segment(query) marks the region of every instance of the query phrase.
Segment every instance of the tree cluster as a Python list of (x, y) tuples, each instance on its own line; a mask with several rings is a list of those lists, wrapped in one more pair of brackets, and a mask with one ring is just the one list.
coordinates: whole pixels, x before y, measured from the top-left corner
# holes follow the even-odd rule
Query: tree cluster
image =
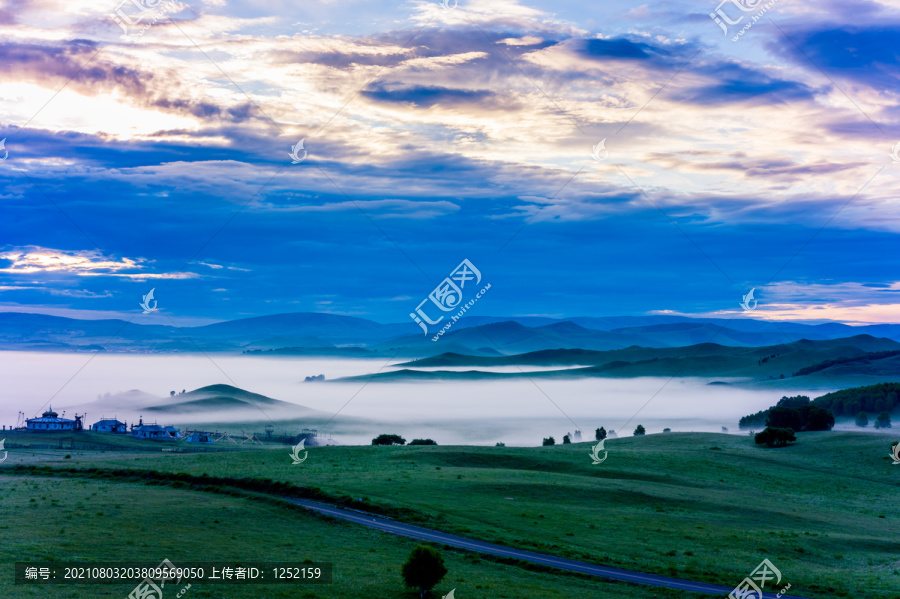
[(889, 413), (900, 408), (900, 383), (879, 383), (881, 384), (846, 389), (830, 393), (815, 399), (812, 403), (820, 408), (829, 409), (837, 416), (855, 417), (861, 411), (873, 413), (879, 413), (885, 411)]
[(770, 447), (784, 446), (792, 442), (796, 441), (795, 435), (793, 430), (789, 428), (782, 428), (768, 427), (761, 432), (756, 434), (754, 438), (756, 444), (765, 444)]
[(831, 430), (835, 424), (834, 413), (810, 402), (810, 397), (799, 395), (790, 397), (784, 396), (771, 408), (741, 418), (738, 425), (742, 429), (751, 428), (763, 425), (773, 428), (788, 428), (796, 432), (803, 431), (824, 431)]

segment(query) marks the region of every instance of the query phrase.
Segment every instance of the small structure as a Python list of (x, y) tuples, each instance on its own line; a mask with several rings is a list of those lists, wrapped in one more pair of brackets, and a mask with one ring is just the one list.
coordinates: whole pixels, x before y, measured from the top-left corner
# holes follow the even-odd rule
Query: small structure
[(28, 431), (37, 431), (41, 432), (52, 431), (78, 431), (82, 430), (81, 417), (77, 416), (75, 420), (62, 418), (51, 408), (48, 411), (44, 412), (40, 418), (26, 419), (26, 427)]
[(102, 416), (101, 420), (95, 423), (91, 426), (91, 430), (96, 432), (115, 433), (127, 433), (127, 424), (119, 421), (116, 419), (108, 419)]
[(148, 424), (144, 424), (141, 417), (137, 427), (132, 426), (130, 435), (136, 438), (149, 439), (177, 440), (179, 433), (177, 428), (169, 426), (165, 427), (161, 426), (156, 423)]
[(210, 438), (210, 433), (197, 431), (193, 431), (185, 438), (186, 442), (191, 443), (211, 444), (215, 442)]

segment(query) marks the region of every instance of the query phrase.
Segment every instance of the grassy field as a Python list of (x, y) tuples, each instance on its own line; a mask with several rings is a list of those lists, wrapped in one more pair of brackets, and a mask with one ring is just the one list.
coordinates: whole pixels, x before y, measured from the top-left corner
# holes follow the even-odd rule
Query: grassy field
[[(364, 499), (357, 505), (389, 510), (404, 519), (475, 538), (601, 564), (733, 586), (766, 557), (777, 566), (795, 594), (818, 598), (844, 597), (894, 599), (900, 595), (900, 466), (892, 466), (888, 455), (891, 437), (867, 433), (801, 433), (795, 446), (773, 449), (755, 446), (748, 436), (695, 433), (674, 433), (607, 440), (608, 461), (591, 466), (588, 443), (539, 448), (473, 447), (315, 447), (304, 464), (292, 467), (287, 448), (208, 454), (128, 454), (71, 451), (71, 460), (49, 451), (11, 456), (6, 465), (38, 461), (55, 467), (145, 470), (242, 479), (271, 479), (302, 487), (315, 487), (334, 497)], [(199, 491), (77, 479), (19, 478), (13, 486), (3, 477), (2, 522), (12, 528), (0, 561), (48, 556), (105, 559), (98, 546), (79, 534), (29, 543), (27, 519), (7, 511), (11, 505), (34, 518), (52, 514), (49, 538), (62, 528), (91, 535), (115, 514), (113, 529), (155, 531), (154, 522), (172, 533), (171, 551), (149, 555), (144, 550), (165, 548), (124, 537), (113, 553), (119, 558), (197, 561), (225, 557), (280, 559), (302, 547), (296, 557), (331, 560), (345, 578), (319, 597), (400, 596), (397, 569), (413, 543), (258, 502)], [(544, 596), (603, 595), (598, 585), (615, 589), (615, 597), (665, 597), (664, 591), (543, 573), (481, 561), (477, 566), (459, 552), (443, 552), (454, 560), (450, 570), (471, 582), (442, 584), (443, 593), (456, 586), (458, 597), (530, 597), (525, 585)], [(51, 508), (50, 489), (56, 489), (58, 503), (70, 510), (68, 522), (56, 521), (65, 510)], [(237, 516), (206, 527), (216, 509)], [(319, 534), (313, 553), (297, 536)], [(99, 503), (126, 507), (98, 507), (86, 498), (92, 494)], [(270, 544), (256, 527), (264, 527), (272, 536)]]
[[(4, 476), (0, 493), (0, 568), (0, 596), (16, 599), (70, 599), (125, 598), (136, 584), (24, 586), (12, 584), (12, 564), (17, 561), (37, 560), (130, 561), (170, 562), (243, 560), (250, 561), (332, 561), (335, 575), (331, 585), (217, 585), (197, 583), (185, 594), (185, 599), (315, 599), (393, 599), (419, 596), (404, 589), (399, 568), (416, 543), (342, 522), (320, 518), (300, 508), (292, 509), (248, 498), (240, 498), (160, 486), (81, 479)], [(600, 595), (636, 599), (662, 597), (698, 599), (697, 595), (527, 569), (480, 559), (477, 555), (456, 551), (442, 551), (449, 573), (435, 590), (440, 597), (455, 587), (458, 598), (587, 599)]]

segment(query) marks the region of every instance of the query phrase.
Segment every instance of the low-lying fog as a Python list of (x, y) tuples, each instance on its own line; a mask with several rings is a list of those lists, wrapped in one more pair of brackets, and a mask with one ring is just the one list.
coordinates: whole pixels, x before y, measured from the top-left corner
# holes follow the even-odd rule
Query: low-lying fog
[[(13, 426), (20, 410), (29, 418), (39, 414), (49, 401), (57, 412), (86, 411), (88, 425), (105, 416), (136, 423), (142, 404), (115, 395), (134, 389), (168, 400), (170, 390), (190, 390), (213, 384), (229, 384), (279, 400), (299, 404), (325, 413), (323, 418), (309, 421), (309, 427), (320, 427), (339, 410), (339, 414), (325, 428), (339, 444), (369, 443), (378, 433), (398, 433), (407, 439), (432, 438), (440, 444), (478, 444), (539, 445), (543, 437), (552, 436), (561, 444), (563, 435), (580, 427), (585, 440), (592, 440), (594, 428), (615, 429), (620, 436), (630, 435), (639, 423), (651, 434), (669, 426), (673, 431), (720, 431), (724, 425), (737, 434), (739, 417), (767, 408), (784, 395), (805, 394), (815, 398), (828, 390), (753, 390), (723, 385), (707, 385), (711, 379), (650, 377), (634, 379), (531, 380), (395, 383), (303, 383), (305, 376), (324, 374), (327, 380), (393, 369), (385, 361), (353, 359), (256, 357), (227, 355), (117, 354), (65, 354), (0, 352), (0, 425)], [(145, 419), (167, 424), (233, 423), (234, 432), (262, 430), (269, 417), (278, 422), (280, 416), (253, 410), (247, 413), (207, 414), (201, 417), (157, 417), (144, 413)], [(296, 423), (287, 428), (276, 422), (277, 431), (300, 432)], [(110, 392), (112, 399), (97, 399)]]

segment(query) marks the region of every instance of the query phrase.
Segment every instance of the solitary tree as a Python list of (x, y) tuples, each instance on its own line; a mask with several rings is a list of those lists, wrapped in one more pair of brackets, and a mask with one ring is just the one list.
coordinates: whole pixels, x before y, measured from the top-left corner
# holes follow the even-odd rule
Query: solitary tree
[(406, 440), (400, 436), (395, 434), (382, 434), (372, 440), (372, 445), (404, 445), (406, 442)]
[(170, 396), (174, 396), (176, 392), (173, 390), (170, 391)]
[(604, 439), (607, 437), (607, 433), (604, 427), (601, 427), (596, 429), (595, 434), (595, 440), (599, 441)]
[(868, 419), (867, 414), (863, 411), (861, 411), (857, 414), (855, 422), (856, 426), (861, 427), (866, 427), (868, 424)]
[(567, 433), (563, 438), (563, 444), (570, 444), (571, 442), (570, 436)]
[(671, 431), (671, 429), (667, 427), (663, 429), (663, 433), (670, 433)]
[(643, 426), (639, 424), (636, 428), (633, 434), (634, 436), (645, 435), (646, 432), (644, 427)]
[(555, 439), (551, 436), (552, 437), (544, 438), (541, 445), (545, 446), (550, 446), (555, 445)]
[(874, 424), (874, 428), (891, 428), (891, 423), (890, 414), (886, 411), (882, 411), (879, 415)]
[(402, 567), (402, 575), (406, 586), (419, 589), (420, 598), (433, 588), (447, 573), (442, 556), (437, 550), (432, 547), (424, 545), (418, 545), (412, 551)]

